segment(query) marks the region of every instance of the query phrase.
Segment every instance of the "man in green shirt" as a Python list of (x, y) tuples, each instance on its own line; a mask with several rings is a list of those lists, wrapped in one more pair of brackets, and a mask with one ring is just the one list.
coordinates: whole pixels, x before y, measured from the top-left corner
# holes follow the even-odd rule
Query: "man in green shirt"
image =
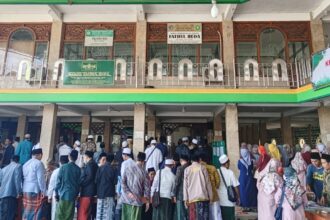
[(56, 219), (61, 220), (72, 220), (74, 216), (75, 201), (78, 195), (79, 191), (80, 180), (81, 172), (80, 168), (75, 164), (78, 156), (78, 151), (72, 150), (69, 156), (70, 163), (66, 164), (61, 167), (59, 171), (55, 189), (56, 195), (56, 200), (59, 201), (56, 212)]

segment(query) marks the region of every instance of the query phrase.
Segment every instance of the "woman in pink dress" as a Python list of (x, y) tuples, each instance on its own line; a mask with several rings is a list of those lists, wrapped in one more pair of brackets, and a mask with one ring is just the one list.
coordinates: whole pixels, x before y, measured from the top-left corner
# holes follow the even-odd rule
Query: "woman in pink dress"
[(280, 187), (278, 191), (276, 192), (275, 197), (275, 201), (277, 206), (281, 205), (280, 204), (281, 198), (284, 188), (284, 196), (282, 205), (283, 209), (282, 216), (282, 220), (301, 220), (305, 219), (305, 214), (304, 207), (307, 203), (306, 197), (304, 196), (306, 191), (299, 181), (298, 176), (295, 170), (291, 167), (287, 167), (284, 171), (284, 186)]
[(275, 198), (274, 197), (279, 188), (282, 184), (283, 181), (281, 176), (279, 175), (277, 171), (280, 166), (280, 162), (274, 159), (271, 159), (267, 164), (265, 168), (259, 173), (259, 178), (257, 182), (258, 194), (258, 219), (264, 220), (274, 220), (274, 215), (276, 208), (275, 202)]
[(300, 182), (302, 186), (306, 189), (306, 178), (307, 164), (304, 159), (301, 152), (297, 152), (294, 158), (291, 162), (291, 165), (292, 167), (296, 172), (298, 176)]

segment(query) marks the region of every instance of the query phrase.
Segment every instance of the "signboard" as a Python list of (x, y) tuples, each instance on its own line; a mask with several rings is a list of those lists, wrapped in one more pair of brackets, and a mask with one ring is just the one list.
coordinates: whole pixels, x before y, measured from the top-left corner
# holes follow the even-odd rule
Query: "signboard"
[(330, 85), (330, 48), (327, 49), (314, 54), (312, 57), (312, 82), (314, 90), (315, 90), (326, 87)]
[(113, 30), (85, 30), (85, 44), (83, 44), (87, 47), (104, 47), (102, 46), (108, 47), (113, 46), (113, 38), (114, 34)]
[(202, 44), (202, 24), (200, 23), (169, 23), (167, 26), (167, 43), (170, 44)]
[(65, 61), (64, 66), (64, 77), (63, 84), (66, 85), (114, 85), (114, 76), (115, 64), (113, 60), (99, 60), (95, 61), (83, 60), (73, 61)]

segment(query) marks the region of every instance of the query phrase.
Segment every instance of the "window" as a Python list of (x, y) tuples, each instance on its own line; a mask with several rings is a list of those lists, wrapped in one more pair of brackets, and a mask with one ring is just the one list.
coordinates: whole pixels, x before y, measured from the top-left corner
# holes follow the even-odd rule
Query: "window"
[(35, 44), (34, 35), (30, 30), (21, 28), (15, 31), (11, 36), (9, 42), (9, 46), (7, 51), (6, 62), (5, 73), (6, 75), (14, 73), (17, 73), (19, 65), (19, 64), (22, 60), (33, 61), (33, 57), (35, 48)]
[(64, 59), (69, 60), (79, 60), (83, 59), (83, 44), (81, 43), (65, 43), (64, 46)]
[(110, 47), (86, 47), (86, 59), (103, 60), (108, 60), (109, 58), (110, 51)]
[(178, 73), (178, 67), (179, 67), (178, 63), (183, 59), (189, 59), (194, 64), (193, 68), (193, 72), (196, 72), (197, 70), (197, 64), (196, 66), (197, 60), (197, 49), (199, 45), (185, 45), (180, 44), (176, 45), (172, 45), (172, 52), (171, 56), (173, 65), (172, 68), (172, 73), (173, 75), (177, 75)]
[(168, 61), (168, 47), (167, 43), (162, 43), (163, 42), (159, 43), (150, 43), (148, 49), (148, 60), (150, 61), (152, 59), (156, 58), (160, 59), (163, 63), (167, 63)]
[(289, 45), (289, 54), (290, 62), (293, 63), (298, 60), (305, 59), (309, 59), (310, 57), (310, 53), (309, 44), (306, 42), (289, 42), (288, 47)]
[(285, 61), (285, 40), (283, 35), (279, 30), (271, 28), (267, 28), (261, 33), (260, 38), (260, 62), (263, 63), (272, 63), (272, 61), (278, 58), (284, 59)]
[(6, 52), (7, 42), (5, 41), (0, 41), (0, 74), (2, 74), (4, 69), (5, 59)]
[(221, 55), (220, 55), (221, 53), (220, 48), (218, 43), (203, 43), (201, 46), (201, 52), (200, 59), (200, 63), (204, 64), (208, 64), (212, 59), (216, 59), (214, 58), (220, 59)]
[(324, 20), (323, 27), (325, 38), (325, 44), (326, 48), (330, 47), (330, 23), (328, 20), (327, 22), (325, 21)]
[(133, 44), (131, 43), (114, 43), (114, 59), (118, 58), (122, 58), (126, 60), (126, 62), (133, 62)]
[(257, 47), (256, 42), (238, 42), (236, 45), (236, 62), (242, 64), (246, 61), (245, 60), (252, 58), (253, 59), (257, 59)]

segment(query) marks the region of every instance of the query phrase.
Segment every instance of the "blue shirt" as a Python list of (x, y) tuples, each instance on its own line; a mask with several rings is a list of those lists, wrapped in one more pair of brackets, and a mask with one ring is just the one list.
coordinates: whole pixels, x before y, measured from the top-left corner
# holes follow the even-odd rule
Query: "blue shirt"
[(322, 196), (323, 187), (324, 171), (323, 167), (318, 168), (316, 167), (312, 164), (310, 164), (307, 168), (306, 183), (310, 186), (312, 190), (315, 194), (317, 199), (320, 199)]
[(23, 140), (25, 141), (20, 142), (15, 151), (15, 155), (18, 155), (20, 158), (19, 162), (22, 166), (23, 165), (31, 158), (33, 145), (31, 144), (33, 143), (28, 140)]
[(1, 186), (0, 189), (0, 198), (11, 197), (15, 197), (15, 199), (18, 195), (22, 194), (22, 167), (19, 163), (12, 162), (11, 163), (0, 171)]
[(60, 168), (57, 179), (55, 189), (56, 195), (59, 195), (61, 200), (70, 201), (74, 201), (78, 195), (79, 191), (80, 182), (81, 170), (74, 162), (70, 162), (70, 163), (64, 165)]

